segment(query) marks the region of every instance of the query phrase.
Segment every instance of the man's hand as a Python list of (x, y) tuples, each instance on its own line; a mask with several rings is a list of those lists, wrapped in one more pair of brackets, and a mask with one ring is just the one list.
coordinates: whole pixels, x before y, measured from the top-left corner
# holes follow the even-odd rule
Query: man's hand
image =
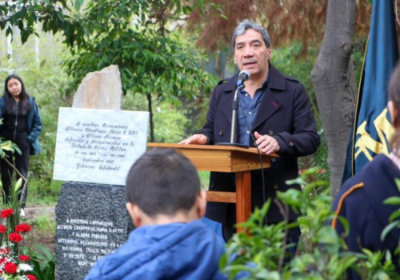
[(255, 132), (254, 135), (257, 140), (256, 139), (256, 144), (260, 150), (261, 151), (265, 153), (267, 155), (269, 155), (276, 152), (279, 152), (280, 148), (280, 147), (276, 139), (268, 135), (261, 135), (257, 132)]
[(207, 143), (207, 137), (205, 135), (201, 134), (195, 134), (190, 137), (186, 139), (185, 139), (178, 143), (179, 144), (196, 144), (203, 145)]

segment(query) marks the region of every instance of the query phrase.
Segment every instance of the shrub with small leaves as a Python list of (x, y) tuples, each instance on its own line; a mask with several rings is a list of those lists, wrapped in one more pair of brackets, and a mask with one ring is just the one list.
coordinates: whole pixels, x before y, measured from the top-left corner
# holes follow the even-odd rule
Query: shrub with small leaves
[[(220, 267), (231, 279), (247, 279), (296, 280), (303, 279), (322, 280), (326, 279), (335, 280), (345, 280), (350, 270), (361, 275), (361, 279), (400, 279), (396, 271), (389, 252), (374, 252), (364, 249), (362, 254), (349, 252), (344, 241), (331, 226), (330, 222), (335, 215), (331, 210), (331, 203), (332, 199), (329, 194), (328, 183), (318, 179), (318, 168), (313, 168), (303, 172), (299, 178), (290, 182), (300, 184), (303, 190), (291, 189), (283, 193), (278, 191), (276, 201), (268, 200), (261, 209), (256, 209), (248, 221), (240, 225), (246, 231), (238, 233), (228, 242), (226, 254), (221, 258)], [(300, 225), (303, 235), (308, 236), (311, 249), (298, 252), (296, 256), (292, 258), (288, 255), (288, 249), (295, 244), (288, 243), (288, 233), (289, 229)], [(286, 218), (283, 222), (272, 225), (264, 225), (264, 218), (272, 202), (278, 204)], [(288, 222), (288, 206), (301, 215), (297, 222)], [(350, 226), (344, 218), (339, 217), (345, 228), (347, 234)], [(400, 200), (390, 199), (389, 203), (400, 203)], [(397, 219), (400, 214), (393, 214), (392, 218)], [(395, 225), (391, 225), (392, 228), (400, 224), (394, 221)], [(310, 183), (307, 178), (314, 178)]]

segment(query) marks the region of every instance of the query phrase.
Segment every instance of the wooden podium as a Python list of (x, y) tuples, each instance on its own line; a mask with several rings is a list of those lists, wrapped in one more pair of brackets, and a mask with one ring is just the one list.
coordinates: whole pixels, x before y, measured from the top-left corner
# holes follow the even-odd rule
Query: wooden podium
[[(228, 172), (236, 174), (236, 192), (221, 192), (207, 191), (207, 201), (213, 202), (236, 203), (236, 223), (244, 223), (249, 217), (251, 213), (251, 170), (261, 169), (261, 165), (258, 153), (256, 148), (242, 148), (230, 146), (204, 145), (190, 145), (176, 144), (154, 143), (148, 143), (147, 147), (154, 148), (169, 148), (177, 150), (191, 160), (198, 170), (203, 171)], [(273, 155), (262, 155), (263, 168), (269, 168), (271, 164), (271, 158), (279, 156), (275, 154)], [(238, 228), (238, 232), (244, 229)]]

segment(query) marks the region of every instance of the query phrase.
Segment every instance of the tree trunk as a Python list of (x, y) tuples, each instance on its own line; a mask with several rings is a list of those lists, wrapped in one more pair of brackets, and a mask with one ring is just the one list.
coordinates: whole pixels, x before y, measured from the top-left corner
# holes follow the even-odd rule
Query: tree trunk
[(150, 129), (150, 142), (154, 142), (155, 141), (154, 132), (154, 123), (153, 119), (152, 104), (152, 97), (150, 93), (146, 94), (146, 95), (148, 102), (149, 117)]
[[(17, 26), (13, 26), (12, 28), (13, 30), (13, 34), (10, 43), (11, 41), (10, 47), (11, 45), (11, 61), (17, 62), (15, 63), (18, 65), (22, 65), (21, 60), (21, 49), (18, 49), (16, 40), (13, 39), (18, 38), (20, 38), (21, 33), (19, 28)], [(17, 66), (20, 68), (21, 68), (21, 66)], [(15, 48), (12, 47), (15, 46)]]
[[(40, 64), (40, 41), (39, 36), (35, 36), (35, 60), (37, 64)], [(40, 25), (36, 24), (35, 25), (36, 30), (39, 30), (39, 26)]]
[(8, 61), (11, 62), (12, 62), (13, 58), (13, 50), (12, 41), (12, 37), (13, 36), (9, 35), (7, 37), (7, 53)]
[(356, 0), (329, 0), (327, 12), (326, 28), (321, 48), (318, 57), (311, 74), (326, 139), (328, 146), (328, 164), (330, 168), (330, 175), (331, 195), (335, 196), (340, 188), (343, 174), (347, 148), (351, 129), (353, 124), (353, 117), (355, 108), (354, 103), (354, 90), (355, 78), (352, 64), (350, 59), (352, 51), (353, 37), (355, 27), (356, 5)]

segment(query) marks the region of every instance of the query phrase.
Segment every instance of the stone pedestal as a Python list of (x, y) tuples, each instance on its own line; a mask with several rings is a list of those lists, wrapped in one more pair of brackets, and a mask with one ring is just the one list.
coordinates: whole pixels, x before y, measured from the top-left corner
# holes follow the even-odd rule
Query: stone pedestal
[(133, 224), (125, 207), (126, 202), (125, 187), (119, 186), (104, 185), (85, 183), (68, 182), (63, 184), (60, 197), (56, 209), (56, 279), (60, 280), (83, 279), (95, 261), (112, 252), (126, 241), (130, 232), (133, 228)]

